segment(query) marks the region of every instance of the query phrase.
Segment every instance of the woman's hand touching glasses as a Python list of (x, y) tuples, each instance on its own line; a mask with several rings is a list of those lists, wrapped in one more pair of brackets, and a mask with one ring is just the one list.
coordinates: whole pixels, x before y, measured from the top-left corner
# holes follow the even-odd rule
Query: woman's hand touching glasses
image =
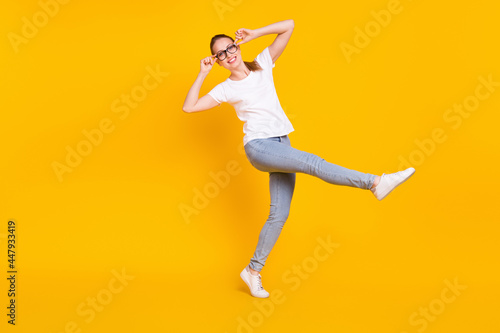
[(202, 59), (200, 63), (200, 73), (207, 74), (205, 73), (209, 73), (213, 66), (213, 63), (214, 65), (216, 59), (212, 56), (210, 56)]
[[(227, 48), (222, 55), (218, 55), (216, 54), (205, 58), (201, 60), (200, 69), (200, 73), (208, 73), (212, 69), (213, 65), (218, 58), (221, 61), (227, 57)], [(236, 38), (235, 39), (235, 45), (238, 46), (244, 43), (246, 43), (252, 40), (256, 37), (255, 31), (250, 29), (240, 28), (235, 33)], [(233, 50), (228, 53), (233, 53), (237, 50)]]
[(235, 32), (236, 38), (236, 40), (240, 40), (241, 41), (235, 43), (238, 45), (249, 42), (250, 41), (256, 38), (256, 34), (254, 30), (242, 28), (240, 29), (239, 29)]

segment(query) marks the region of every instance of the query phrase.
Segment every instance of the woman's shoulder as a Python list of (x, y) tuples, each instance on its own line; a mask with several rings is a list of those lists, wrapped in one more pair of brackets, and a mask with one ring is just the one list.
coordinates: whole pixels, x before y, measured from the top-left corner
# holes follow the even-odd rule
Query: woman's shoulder
[(262, 68), (266, 69), (270, 69), (276, 66), (275, 65), (272, 61), (272, 58), (269, 51), (269, 46), (268, 46), (262, 50), (255, 58), (254, 60), (256, 60)]

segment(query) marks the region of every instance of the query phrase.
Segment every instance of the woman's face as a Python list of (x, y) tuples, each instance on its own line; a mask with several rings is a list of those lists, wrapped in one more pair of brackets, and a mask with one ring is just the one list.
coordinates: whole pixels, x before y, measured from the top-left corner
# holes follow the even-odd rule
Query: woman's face
[[(241, 57), (241, 51), (239, 46), (235, 53), (226, 52), (226, 58), (221, 61), (216, 58), (216, 62), (221, 66), (229, 70), (233, 68), (237, 68), (242, 62)], [(227, 38), (220, 38), (213, 44), (213, 49), (217, 55), (217, 52), (226, 50), (228, 46), (234, 43), (231, 39)]]

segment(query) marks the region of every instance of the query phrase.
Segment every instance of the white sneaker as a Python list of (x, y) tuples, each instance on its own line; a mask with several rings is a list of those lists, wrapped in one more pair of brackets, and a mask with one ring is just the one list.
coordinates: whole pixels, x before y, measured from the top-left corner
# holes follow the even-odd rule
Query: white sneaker
[(248, 265), (247, 265), (240, 274), (240, 276), (247, 285), (249, 287), (251, 295), (255, 297), (264, 298), (265, 298), (269, 297), (269, 293), (263, 288), (261, 280), (261, 276), (260, 274), (256, 275), (251, 274)]
[(388, 174), (383, 173), (379, 182), (376, 187), (370, 190), (375, 196), (379, 201), (383, 199), (390, 193), (398, 186), (407, 180), (416, 170), (412, 167), (408, 168), (408, 169), (394, 173)]

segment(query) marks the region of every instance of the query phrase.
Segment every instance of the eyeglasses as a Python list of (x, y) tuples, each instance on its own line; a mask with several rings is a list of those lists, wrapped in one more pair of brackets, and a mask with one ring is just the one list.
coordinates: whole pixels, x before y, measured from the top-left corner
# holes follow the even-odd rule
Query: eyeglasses
[(218, 52), (214, 55), (212, 55), (212, 58), (216, 58), (220, 61), (222, 61), (227, 57), (227, 53), (233, 54), (237, 51), (238, 47), (236, 43), (231, 43), (233, 44), (228, 45), (226, 49), (227, 50), (222, 50)]

